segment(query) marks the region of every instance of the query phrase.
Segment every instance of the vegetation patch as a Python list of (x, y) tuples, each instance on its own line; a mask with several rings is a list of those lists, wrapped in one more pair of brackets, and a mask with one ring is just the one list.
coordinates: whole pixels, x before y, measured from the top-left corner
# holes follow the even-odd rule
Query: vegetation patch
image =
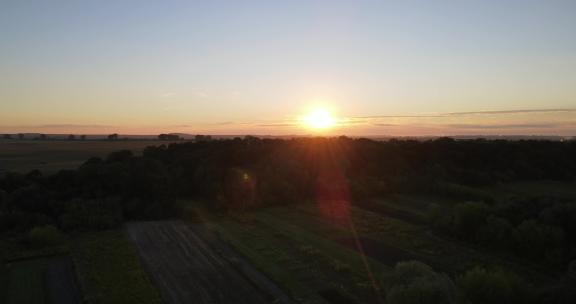
[(152, 283), (142, 266), (134, 247), (124, 234), (117, 230), (111, 230), (84, 234), (75, 239), (72, 251), (84, 293), (86, 302), (92, 304), (123, 303), (154, 304), (162, 302), (158, 291)]
[(8, 290), (6, 297), (6, 304), (40, 304), (47, 303), (46, 292), (44, 281), (44, 275), (47, 265), (47, 259), (42, 258), (13, 263), (7, 265), (9, 275)]

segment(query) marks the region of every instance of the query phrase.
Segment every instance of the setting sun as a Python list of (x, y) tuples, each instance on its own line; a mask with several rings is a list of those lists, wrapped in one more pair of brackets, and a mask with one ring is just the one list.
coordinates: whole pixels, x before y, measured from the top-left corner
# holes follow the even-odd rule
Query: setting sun
[(305, 126), (311, 129), (318, 130), (325, 129), (333, 127), (337, 123), (331, 112), (324, 108), (317, 108), (312, 110), (307, 114), (303, 117), (302, 121)]

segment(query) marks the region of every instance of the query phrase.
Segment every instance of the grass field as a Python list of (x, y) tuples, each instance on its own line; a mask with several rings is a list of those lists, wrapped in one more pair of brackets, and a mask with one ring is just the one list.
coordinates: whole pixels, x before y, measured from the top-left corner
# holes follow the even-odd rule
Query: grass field
[(4, 288), (4, 296), (0, 298), (4, 303), (11, 304), (38, 304), (47, 303), (70, 304), (80, 304), (81, 300), (76, 281), (75, 273), (70, 258), (65, 256), (58, 257), (48, 257), (32, 259), (9, 263), (5, 265), (5, 276), (3, 280)]
[(9, 275), (8, 270), (6, 266), (3, 262), (0, 262), (0, 303), (6, 303), (6, 294), (8, 289)]
[(110, 152), (127, 149), (139, 154), (146, 146), (165, 144), (169, 142), (161, 141), (139, 141), (135, 140), (123, 141), (32, 141), (0, 140), (0, 174), (7, 171), (26, 172), (36, 169), (38, 169), (46, 173), (52, 173), (62, 169), (72, 169), (77, 167), (91, 157), (104, 157)]
[(8, 290), (6, 298), (6, 304), (38, 304), (47, 303), (45, 286), (44, 283), (44, 273), (47, 266), (47, 259), (44, 258), (38, 259), (8, 264), (9, 275)]
[[(260, 269), (291, 294), (293, 298), (302, 303), (323, 303), (327, 302), (346, 303), (376, 303), (379, 291), (374, 288), (380, 286), (379, 279), (389, 268), (383, 264), (368, 257), (364, 258), (354, 250), (341, 245), (337, 242), (318, 233), (307, 227), (302, 227), (298, 218), (293, 221), (287, 221), (275, 216), (284, 211), (290, 212), (289, 208), (277, 208), (260, 212), (233, 216), (216, 221), (216, 228), (226, 240), (253, 262), (256, 267)], [(338, 231), (333, 231), (343, 236), (347, 236), (346, 232)]]
[[(215, 227), (227, 241), (248, 258), (253, 264), (290, 293), (292, 297), (303, 303), (322, 303), (328, 300), (325, 295), (328, 292), (351, 303), (377, 303), (376, 299), (381, 291), (373, 286), (381, 286), (381, 279), (398, 261), (419, 260), (433, 266), (436, 270), (454, 275), (460, 274), (478, 265), (498, 265), (546, 281), (551, 279), (528, 265), (520, 264), (452, 240), (445, 239), (437, 236), (423, 226), (355, 207), (350, 208), (351, 225), (326, 217), (315, 204), (302, 204), (295, 206), (269, 208), (247, 213), (228, 215), (212, 221)], [(408, 198), (404, 197), (393, 203), (398, 204), (404, 200), (418, 200), (422, 198)]]
[(72, 253), (80, 277), (80, 281), (84, 295), (85, 302), (97, 304), (120, 303), (129, 304), (133, 303), (144, 304), (154, 304), (162, 302), (158, 291), (142, 267), (134, 246), (122, 231), (104, 231), (93, 233), (84, 234), (74, 241)]
[(68, 252), (68, 247), (64, 245), (56, 247), (51, 247), (39, 249), (33, 249), (26, 246), (17, 241), (11, 240), (0, 240), (0, 303), (44, 303), (46, 295), (43, 278), (47, 268), (52, 256), (59, 255), (66, 255)]

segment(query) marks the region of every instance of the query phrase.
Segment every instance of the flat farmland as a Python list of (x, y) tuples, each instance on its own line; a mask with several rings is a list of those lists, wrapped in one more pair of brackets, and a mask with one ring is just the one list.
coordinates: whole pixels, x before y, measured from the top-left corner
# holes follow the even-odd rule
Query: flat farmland
[(128, 236), (134, 241), (146, 268), (160, 290), (164, 301), (171, 304), (194, 303), (287, 303), (287, 299), (273, 284), (255, 270), (216, 236), (199, 225), (189, 225), (179, 221), (165, 221), (161, 222), (139, 222), (127, 224)]
[(35, 169), (38, 169), (45, 173), (52, 173), (62, 169), (73, 169), (80, 165), (91, 157), (104, 157), (111, 152), (121, 150), (130, 150), (137, 154), (141, 152), (145, 147), (170, 143), (163, 141), (142, 140), (114, 141), (65, 141), (61, 140), (55, 141), (31, 141), (0, 140), (0, 174), (9, 171), (21, 172), (25, 173)]
[(125, 304), (158, 304), (162, 302), (158, 291), (143, 268), (135, 247), (123, 231), (117, 230), (103, 231), (86, 233), (81, 235), (74, 240), (72, 248), (72, 254), (78, 274), (84, 297), (84, 303), (110, 304), (120, 303)]
[(74, 304), (81, 303), (81, 299), (80, 292), (77, 285), (75, 271), (70, 257), (55, 257), (53, 258), (41, 258), (16, 262), (7, 265), (7, 288), (5, 298), (6, 303), (11, 304), (38, 304), (49, 303)]
[[(384, 291), (378, 287), (395, 264), (401, 261), (418, 260), (432, 266), (435, 270), (455, 276), (477, 265), (501, 265), (542, 282), (549, 282), (551, 278), (530, 265), (517, 262), (453, 240), (443, 238), (434, 234), (425, 226), (354, 206), (349, 207), (348, 222), (332, 217), (316, 204), (301, 204), (294, 206), (271, 207), (245, 213), (232, 214), (213, 221), (214, 225), (229, 242), (255, 265), (286, 290), (300, 303), (379, 303), (384, 296)], [(398, 200), (396, 204), (401, 204), (405, 200)]]

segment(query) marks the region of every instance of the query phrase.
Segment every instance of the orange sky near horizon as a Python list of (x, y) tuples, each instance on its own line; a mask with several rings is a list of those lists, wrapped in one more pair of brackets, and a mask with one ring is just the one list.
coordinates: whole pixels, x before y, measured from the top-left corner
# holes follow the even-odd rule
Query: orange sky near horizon
[(576, 109), (541, 109), (534, 110), (487, 111), (471, 112), (433, 113), (410, 115), (397, 115), (350, 117), (339, 115), (334, 116), (334, 126), (324, 129), (316, 130), (309, 127), (296, 115), (294, 117), (280, 120), (232, 121), (225, 121), (214, 123), (196, 123), (165, 125), (127, 124), (107, 125), (59, 124), (5, 126), (0, 125), (0, 133), (23, 133), (72, 134), (85, 134), (89, 135), (117, 133), (133, 135), (152, 135), (162, 133), (179, 133), (225, 135), (318, 135), (335, 136), (339, 135), (362, 136), (431, 136), (454, 135), (545, 135), (574, 136), (576, 132)]

